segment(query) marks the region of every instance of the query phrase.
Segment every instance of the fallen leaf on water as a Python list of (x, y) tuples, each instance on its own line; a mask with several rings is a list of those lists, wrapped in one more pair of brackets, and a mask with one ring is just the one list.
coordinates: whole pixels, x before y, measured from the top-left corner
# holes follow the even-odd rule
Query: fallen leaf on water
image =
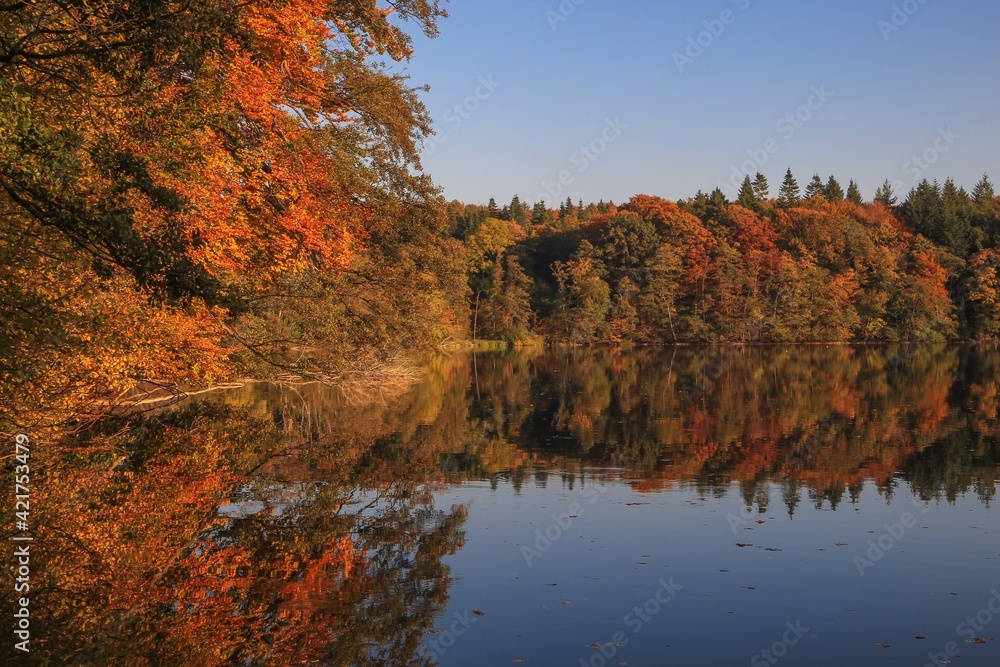
[(479, 616), (483, 616), (487, 615), (482, 611), (478, 609), (474, 609), (473, 612), (475, 614)]
[(742, 548), (753, 546), (752, 544), (742, 543), (735, 543), (735, 546)]
[(757, 520), (756, 524), (763, 524), (767, 522), (764, 520)]
[(889, 645), (881, 643), (876, 643), (875, 645), (876, 647), (885, 648), (889, 648), (892, 646), (890, 645)]
[(923, 640), (927, 638), (924, 636), (915, 636), (914, 638), (918, 640)]
[(977, 637), (972, 637), (969, 641), (976, 644), (985, 644), (993, 639), (989, 638)]
[(572, 604), (568, 601), (562, 601), (561, 604), (565, 605), (569, 605)]

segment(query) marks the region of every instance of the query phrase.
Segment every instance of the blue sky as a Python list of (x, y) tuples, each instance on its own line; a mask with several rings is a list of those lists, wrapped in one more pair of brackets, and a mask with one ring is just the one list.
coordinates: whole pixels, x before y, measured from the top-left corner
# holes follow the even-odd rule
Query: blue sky
[(415, 56), (406, 68), (414, 83), (432, 86), (423, 97), (439, 133), (425, 149), (424, 165), (450, 199), (484, 203), (491, 195), (504, 204), (515, 193), (530, 201), (575, 199), (622, 201), (639, 192), (678, 199), (740, 179), (745, 170), (763, 171), (775, 191), (789, 165), (803, 187), (813, 173), (858, 181), (867, 199), (886, 177), (905, 193), (917, 180), (951, 177), (969, 189), (985, 171), (1000, 179), (1000, 135), (996, 125), (1000, 108), (1000, 39), (1000, 3), (987, 0), (839, 0), (830, 3), (783, 0), (714, 0), (703, 2), (629, 0), (453, 0), (438, 39), (415, 38)]

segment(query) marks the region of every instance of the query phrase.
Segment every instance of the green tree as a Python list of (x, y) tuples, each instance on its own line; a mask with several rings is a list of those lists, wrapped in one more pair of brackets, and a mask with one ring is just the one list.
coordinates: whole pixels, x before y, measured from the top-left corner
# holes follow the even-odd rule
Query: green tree
[(479, 318), (479, 325), (482, 336), (492, 339), (513, 342), (527, 338), (530, 328), (533, 315), (530, 304), (530, 294), (533, 283), (524, 270), (515, 253), (509, 253), (501, 260), (497, 259), (493, 272), (493, 280), (494, 286), (483, 301)]
[(843, 189), (833, 175), (831, 175), (826, 185), (824, 186), (823, 193), (826, 199), (831, 202), (840, 202), (844, 200), (845, 196)]
[(897, 198), (894, 193), (892, 186), (888, 180), (888, 179), (876, 190), (873, 201), (881, 203), (888, 207), (893, 207), (897, 202)]
[(790, 168), (788, 168), (780, 189), (778, 201), (783, 208), (789, 208), (797, 206), (801, 203), (800, 191), (798, 183), (794, 177)]
[(589, 242), (584, 241), (571, 259), (566, 262), (556, 262), (553, 266), (553, 273), (557, 283), (558, 299), (556, 322), (558, 329), (558, 336), (575, 343), (594, 343), (606, 340), (606, 319), (611, 307), (611, 288), (602, 277), (605, 271), (596, 251)]
[(600, 244), (601, 248), (601, 258), (609, 269), (612, 285), (626, 276), (630, 276), (635, 283), (641, 282), (640, 272), (655, 252), (658, 238), (655, 223), (636, 214), (623, 212), (616, 214), (610, 218), (602, 233)]
[(756, 207), (757, 202), (757, 198), (754, 186), (749, 176), (745, 176), (736, 203), (745, 208), (752, 210)]
[(510, 219), (520, 225), (526, 225), (528, 221), (528, 217), (524, 207), (518, 195), (515, 194), (513, 197), (509, 206), (510, 214)]
[(769, 200), (769, 187), (767, 179), (761, 172), (757, 172), (753, 181), (753, 186), (754, 194), (758, 202), (765, 202)]
[(990, 181), (988, 175), (984, 174), (973, 190), (972, 197), (977, 206), (984, 207), (988, 207), (992, 208), (996, 206), (996, 196), (994, 186)]
[(818, 196), (825, 196), (826, 187), (818, 174), (814, 174), (811, 181), (807, 186), (805, 192), (805, 199), (808, 200), (812, 199)]
[(717, 209), (721, 209), (729, 204), (729, 201), (720, 187), (716, 187), (709, 196), (709, 205)]
[(973, 213), (972, 224), (980, 247), (995, 246), (1000, 242), (1000, 210), (994, 189), (994, 187), (985, 174), (973, 190), (972, 196), (973, 204)]
[(549, 211), (543, 199), (535, 204), (532, 210), (531, 221), (532, 225), (541, 225), (545, 224), (550, 220)]
[(846, 196), (847, 200), (859, 205), (863, 205), (863, 198), (857, 183), (851, 178)]
[(659, 246), (653, 259), (650, 264), (647, 286), (641, 296), (642, 309), (641, 313), (644, 320), (651, 326), (654, 339), (658, 342), (677, 342), (683, 333), (680, 309), (685, 290), (684, 279), (684, 260), (682, 250), (671, 244), (665, 243)]

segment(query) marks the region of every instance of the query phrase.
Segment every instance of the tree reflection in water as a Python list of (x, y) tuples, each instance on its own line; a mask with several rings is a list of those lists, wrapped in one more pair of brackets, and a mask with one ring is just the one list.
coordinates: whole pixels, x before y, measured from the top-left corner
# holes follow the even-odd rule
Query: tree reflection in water
[(359, 397), (321, 384), (292, 388), (252, 385), (148, 419), (108, 422), (41, 458), (32, 506), (36, 527), (32, 628), (39, 664), (190, 665), (433, 665), (423, 643), (448, 602), (451, 577), (445, 557), (463, 548), (467, 506), (436, 507), (435, 493), (472, 478), (519, 486), (558, 473), (566, 486), (599, 473), (648, 493), (685, 484), (703, 494), (725, 495), (736, 485), (746, 503), (764, 511), (776, 484), (791, 515), (802, 501), (834, 507), (872, 483), (887, 498), (903, 483), (922, 499), (951, 500), (969, 491), (988, 505), (996, 494), (1000, 411), (1000, 353), (990, 347), (814, 347), (519, 351), (505, 354), (441, 357), (430, 363), (424, 382), (401, 395)]

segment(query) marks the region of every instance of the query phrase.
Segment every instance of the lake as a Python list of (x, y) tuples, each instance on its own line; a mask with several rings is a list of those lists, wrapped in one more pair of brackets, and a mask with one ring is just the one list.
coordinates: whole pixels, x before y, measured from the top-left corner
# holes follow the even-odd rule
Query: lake
[(1000, 521), (994, 504), (1000, 469), (1000, 354), (995, 347), (945, 346), (826, 346), (541, 350), (437, 357), (418, 385), (408, 388), (249, 385), (161, 411), (142, 424), (127, 421), (101, 427), (98, 444), (48, 461), (33, 508), (40, 524), (35, 634), (39, 664), (155, 665), (802, 665), (1000, 665)]

